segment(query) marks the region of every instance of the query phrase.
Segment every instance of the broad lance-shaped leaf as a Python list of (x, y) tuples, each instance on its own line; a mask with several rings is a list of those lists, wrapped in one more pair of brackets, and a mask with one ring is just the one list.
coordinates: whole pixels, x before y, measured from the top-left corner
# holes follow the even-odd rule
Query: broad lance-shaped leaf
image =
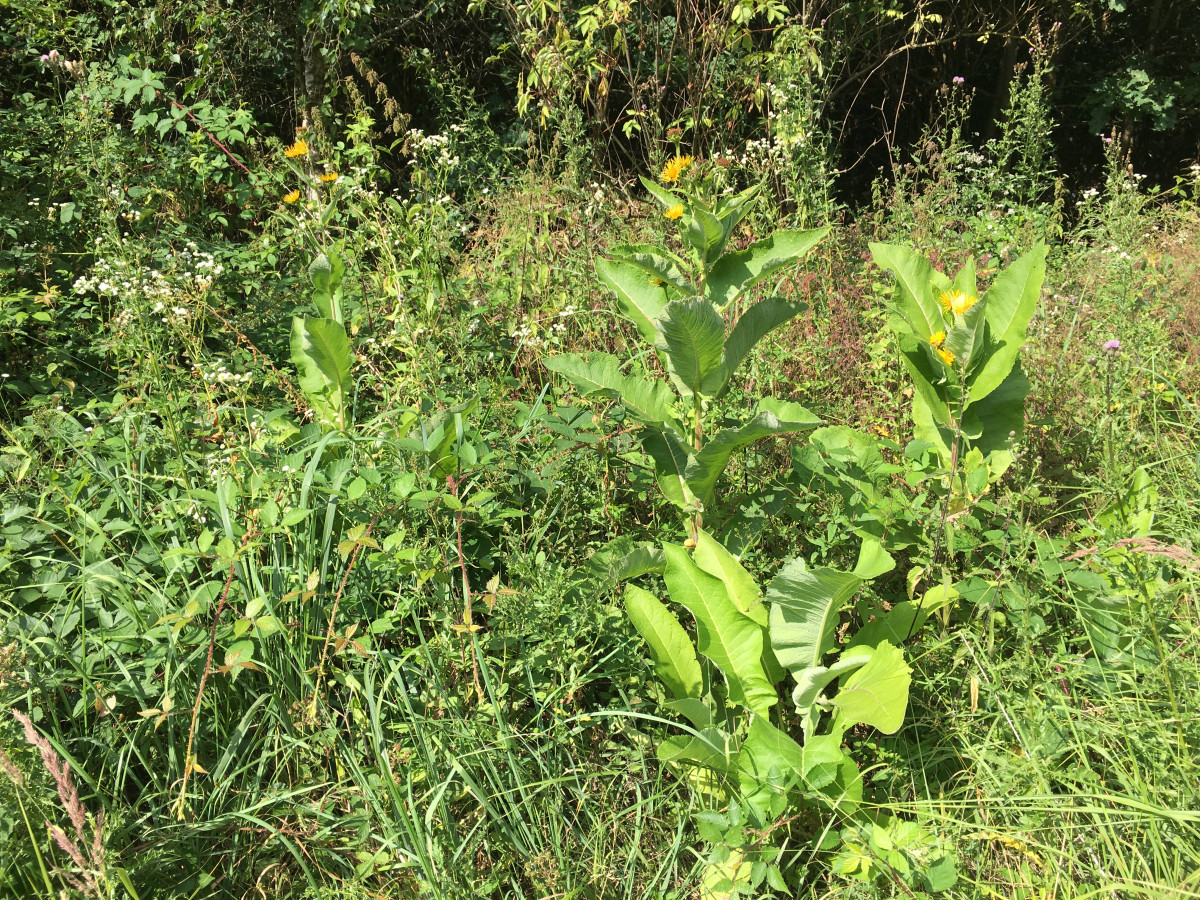
[(665, 286), (652, 284), (644, 271), (631, 263), (617, 260), (601, 259), (596, 262), (597, 277), (615, 293), (621, 311), (633, 321), (644, 340), (653, 344), (657, 335), (656, 321), (661, 315), (668, 301), (667, 292)]
[(970, 396), (974, 401), (982, 400), (1003, 383), (1014, 365), (1025, 339), (1026, 330), (1036, 308), (1044, 278), (1047, 247), (1039, 243), (1033, 250), (1016, 260), (997, 276), (987, 291), (986, 317), (994, 348), (985, 363), (976, 370), (969, 383)]
[(829, 232), (826, 227), (807, 231), (779, 231), (741, 251), (726, 254), (713, 265), (706, 281), (706, 287), (710, 300), (719, 307), (723, 308), (774, 272), (798, 261)]
[(829, 667), (817, 666), (805, 669), (797, 676), (797, 685), (793, 691), (792, 697), (797, 709), (805, 720), (805, 730), (809, 730), (808, 722), (813, 719), (812, 708), (827, 686), (833, 681), (843, 677), (867, 664), (871, 658), (873, 651), (869, 648), (864, 652), (845, 654)]
[(669, 429), (662, 429), (651, 426), (642, 431), (642, 447), (654, 461), (656, 480), (667, 499), (681, 509), (693, 510), (695, 498), (687, 484), (685, 474), (692, 457), (688, 446), (679, 434)]
[(835, 632), (841, 610), (862, 584), (862, 579), (853, 574), (823, 567), (809, 569), (802, 558), (798, 557), (785, 564), (768, 586), (767, 599), (770, 605), (770, 636), (777, 660), (798, 679), (804, 670), (821, 665), (824, 656), (835, 645)]
[(928, 340), (929, 336), (943, 328), (941, 311), (932, 289), (933, 269), (928, 260), (922, 255), (905, 247), (870, 242), (869, 246), (876, 265), (890, 269), (897, 275), (899, 289), (898, 308), (916, 337), (922, 340)]
[(886, 734), (895, 733), (902, 725), (907, 705), (910, 681), (910, 669), (904, 660), (903, 651), (885, 641), (877, 646), (869, 662), (850, 676), (841, 686), (833, 701), (838, 710), (833, 729), (838, 735), (854, 724), (871, 725)]
[(1013, 439), (1022, 435), (1024, 427), (1024, 403), (1030, 389), (1030, 384), (1018, 361), (999, 387), (980, 400), (969, 403), (964, 415), (964, 428), (980, 436), (970, 443), (986, 455), (998, 450), (1005, 450)]
[(724, 387), (748, 354), (767, 333), (788, 321), (807, 308), (807, 303), (786, 301), (776, 298), (769, 298), (754, 305), (741, 316), (725, 341), (723, 382)]
[(786, 672), (778, 663), (770, 646), (768, 626), (768, 613), (755, 581), (734, 555), (702, 528), (696, 535), (697, 542), (692, 559), (702, 570), (720, 579), (725, 585), (730, 597), (741, 611), (751, 618), (763, 631), (763, 664), (765, 673), (772, 684), (776, 684), (786, 676)]
[(699, 297), (673, 300), (669, 303), (657, 323), (659, 335), (655, 346), (665, 354), (672, 378), (684, 395), (714, 396), (722, 385), (722, 364), (725, 322), (709, 302)]
[(544, 366), (564, 376), (585, 396), (600, 394), (618, 399), (638, 419), (649, 424), (674, 426), (675, 418), (670, 406), (676, 397), (664, 382), (623, 373), (618, 358), (610, 354), (598, 353), (585, 357), (575, 354), (561, 354), (544, 360)]
[(678, 699), (699, 698), (703, 691), (703, 678), (692, 642), (674, 615), (652, 594), (633, 585), (626, 585), (625, 609), (635, 628), (647, 643), (658, 675)]
[(687, 295), (693, 295), (697, 292), (682, 270), (680, 261), (673, 256), (649, 245), (638, 244), (619, 246), (611, 252), (621, 261), (637, 267), (646, 273), (647, 277), (665, 282)]
[(722, 255), (729, 233), (723, 222), (706, 209), (693, 205), (687, 220), (686, 235), (696, 254), (697, 261), (706, 269)]
[(344, 326), (330, 319), (294, 317), (292, 321), (291, 342), (291, 359), (298, 369), (300, 385), (321, 420), (339, 429), (344, 429), (346, 404), (351, 389), (350, 376), (353, 358)]
[(758, 405), (756, 415), (748, 422), (739, 427), (724, 429), (714, 435), (694, 457), (687, 467), (686, 478), (689, 488), (704, 503), (709, 503), (716, 483), (727, 466), (732, 453), (764, 437), (801, 431), (818, 427), (822, 422), (801, 405), (765, 398)]
[(766, 611), (755, 580), (734, 555), (707, 532), (702, 529), (696, 534), (697, 544), (693, 553), (693, 560), (702, 570), (724, 582), (730, 597), (741, 611), (757, 621), (761, 610), (762, 624), (766, 625)]
[(759, 625), (740, 611), (729, 598), (724, 583), (697, 567), (684, 548), (668, 544), (663, 547), (668, 561), (664, 578), (672, 600), (687, 608), (697, 621), (697, 649), (720, 669), (728, 685), (730, 701), (749, 707), (753, 711), (764, 715), (778, 698), (762, 667), (763, 633)]
[(648, 192), (656, 198), (664, 207), (669, 208), (683, 203), (683, 198), (673, 193), (668, 189), (649, 179), (644, 176), (639, 176), (639, 179)]

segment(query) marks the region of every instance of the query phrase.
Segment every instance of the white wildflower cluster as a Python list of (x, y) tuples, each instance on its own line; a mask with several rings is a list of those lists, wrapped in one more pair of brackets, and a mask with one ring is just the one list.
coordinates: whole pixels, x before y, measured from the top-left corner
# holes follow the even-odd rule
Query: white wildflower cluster
[(212, 254), (200, 250), (195, 243), (189, 242), (165, 258), (163, 269), (150, 268), (126, 259), (102, 257), (95, 262), (90, 272), (79, 277), (72, 286), (76, 294), (94, 293), (111, 298), (119, 304), (114, 323), (117, 327), (126, 327), (143, 314), (159, 319), (163, 324), (180, 325), (191, 319), (190, 302), (210, 289), (215, 279), (225, 271)]
[(193, 377), (199, 378), (209, 386), (226, 386), (231, 387), (249, 384), (253, 377), (248, 373), (237, 373), (229, 371), (220, 359), (215, 359), (206, 367), (198, 363), (193, 365), (191, 370)]
[(606, 203), (607, 196), (603, 186), (594, 181), (589, 184), (590, 193), (588, 202), (584, 209), (584, 215), (588, 218), (593, 218), (604, 210)]
[[(420, 129), (410, 129), (405, 135), (405, 147), (413, 157), (413, 165), (420, 158), (438, 168), (452, 169), (459, 165), (461, 158), (453, 151), (451, 134), (433, 134), (427, 135)], [(456, 134), (464, 131), (463, 126), (455, 124), (450, 126), (450, 132)]]
[(534, 349), (544, 346), (546, 342), (537, 332), (536, 326), (524, 322), (509, 334), (516, 343), (518, 348), (527, 347)]

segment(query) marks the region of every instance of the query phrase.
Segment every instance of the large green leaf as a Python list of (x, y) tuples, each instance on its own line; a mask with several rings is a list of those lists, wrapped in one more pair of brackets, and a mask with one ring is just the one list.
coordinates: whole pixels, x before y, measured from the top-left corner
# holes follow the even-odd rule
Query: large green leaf
[(697, 543), (693, 555), (693, 560), (702, 570), (720, 579), (725, 585), (730, 597), (741, 611), (757, 623), (763, 630), (763, 659), (764, 671), (773, 685), (785, 678), (786, 672), (778, 663), (770, 646), (767, 609), (762, 599), (756, 582), (733, 554), (707, 532), (702, 529), (695, 534)]
[(690, 449), (684, 440), (674, 430), (649, 427), (641, 435), (643, 449), (654, 461), (656, 480), (665, 497), (679, 508), (693, 511), (695, 498), (686, 481), (686, 471), (692, 459)]
[(797, 404), (787, 403), (767, 398), (759, 402), (757, 414), (748, 422), (738, 427), (723, 429), (711, 438), (689, 463), (686, 474), (688, 487), (706, 505), (711, 499), (716, 482), (727, 466), (731, 455), (736, 451), (758, 440), (769, 436), (797, 432), (818, 427), (822, 423), (812, 413)]
[(804, 751), (798, 743), (785, 733), (771, 724), (765, 716), (754, 716), (749, 733), (743, 742), (737, 760), (739, 778), (743, 792), (748, 798), (761, 801), (771, 794), (788, 789), (803, 778), (805, 767)]
[(722, 367), (725, 322), (709, 302), (700, 297), (672, 300), (666, 307), (657, 324), (659, 332), (656, 347), (665, 354), (670, 373), (680, 391), (686, 395), (714, 396), (723, 384)]
[(637, 244), (620, 246), (611, 251), (619, 260), (630, 264), (642, 270), (651, 278), (656, 278), (671, 285), (686, 295), (694, 295), (696, 290), (682, 270), (680, 261), (672, 255), (649, 245)]
[(693, 555), (693, 560), (702, 570), (724, 582), (731, 598), (742, 612), (765, 625), (767, 621), (766, 610), (755, 580), (734, 555), (707, 532), (701, 529), (696, 536), (697, 543)]
[(807, 231), (793, 231), (781, 230), (741, 251), (726, 254), (713, 265), (706, 282), (706, 289), (710, 300), (722, 309), (771, 274), (798, 261), (829, 232), (827, 227)]
[(729, 234), (723, 222), (706, 209), (694, 205), (690, 212), (686, 229), (686, 237), (696, 253), (697, 261), (707, 270), (722, 254)]
[(765, 335), (775, 328), (785, 323), (808, 307), (806, 303), (785, 301), (777, 298), (769, 298), (754, 305), (740, 317), (725, 342), (723, 379), (726, 384), (749, 353)]
[(659, 546), (648, 542), (635, 543), (629, 536), (623, 535), (596, 551), (588, 560), (587, 567), (592, 576), (609, 588), (616, 588), (621, 582), (649, 573), (661, 574), (665, 567), (665, 559)]
[(759, 625), (739, 610), (730, 599), (723, 582), (699, 569), (683, 547), (668, 544), (663, 547), (668, 562), (664, 578), (672, 600), (687, 608), (697, 621), (697, 649), (720, 669), (728, 685), (730, 701), (749, 707), (753, 711), (764, 715), (778, 698), (762, 667), (763, 633)]
[(770, 638), (777, 660), (797, 678), (806, 669), (821, 665), (824, 656), (833, 648), (840, 611), (862, 584), (862, 579), (853, 574), (823, 567), (809, 569), (802, 558), (798, 557), (785, 564), (767, 587), (767, 600), (770, 605)]
[(665, 207), (669, 208), (673, 206), (683, 204), (683, 198), (673, 193), (668, 189), (649, 179), (644, 176), (640, 176), (639, 179), (648, 192), (652, 195)]
[(294, 317), (292, 321), (291, 340), (291, 359), (298, 369), (300, 385), (322, 424), (342, 430), (346, 427), (346, 408), (351, 389), (350, 375), (353, 358), (344, 326), (328, 318)]
[(809, 730), (809, 722), (815, 719), (813, 707), (825, 689), (831, 682), (859, 669), (871, 659), (872, 651), (845, 654), (829, 667), (821, 666), (810, 667), (801, 671), (796, 678), (797, 684), (793, 691), (792, 697), (798, 711), (805, 722), (805, 731)]
[(979, 437), (970, 443), (986, 456), (996, 451), (1007, 449), (1014, 438), (1018, 438), (1023, 434), (1025, 413), (1024, 404), (1030, 388), (1030, 384), (1018, 361), (1012, 368), (1003, 382), (983, 399), (969, 403), (964, 416), (964, 427), (972, 433), (978, 433)]
[(986, 362), (976, 371), (969, 383), (970, 397), (976, 401), (983, 399), (1003, 383), (1013, 366), (1024, 343), (1027, 326), (1036, 308), (1044, 278), (1047, 247), (1039, 243), (1029, 252), (1012, 263), (995, 279), (987, 292), (986, 316), (994, 348)]
[(877, 646), (869, 662), (850, 676), (841, 686), (833, 701), (838, 710), (834, 725), (834, 733), (841, 733), (854, 724), (870, 725), (887, 734), (895, 733), (902, 725), (907, 705), (910, 680), (910, 669), (904, 660), (903, 651), (885, 641)]
[(547, 358), (543, 361), (546, 368), (565, 376), (584, 397), (599, 394), (618, 399), (637, 419), (648, 424), (674, 427), (675, 417), (671, 407), (676, 397), (664, 382), (622, 373), (620, 361), (612, 354), (598, 353), (586, 357), (576, 354), (563, 354)]
[(657, 336), (656, 321), (661, 315), (668, 301), (666, 286), (652, 284), (645, 271), (629, 262), (617, 260), (601, 259), (596, 262), (597, 277), (615, 293), (621, 311), (633, 321), (645, 341), (653, 343)]
[(899, 291), (898, 307), (916, 337), (926, 341), (935, 332), (943, 329), (941, 310), (933, 293), (933, 267), (924, 256), (906, 247), (871, 242), (869, 246), (875, 262), (881, 267), (890, 269), (897, 275)]
[(703, 678), (692, 642), (674, 615), (652, 594), (633, 585), (626, 585), (625, 609), (635, 628), (647, 643), (658, 675), (678, 699), (699, 698), (703, 691)]

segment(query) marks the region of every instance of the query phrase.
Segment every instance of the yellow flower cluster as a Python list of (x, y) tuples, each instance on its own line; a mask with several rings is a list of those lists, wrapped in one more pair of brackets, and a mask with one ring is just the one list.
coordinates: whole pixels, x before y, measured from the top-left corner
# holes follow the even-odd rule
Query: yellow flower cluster
[(287, 158), (295, 158), (307, 155), (309, 151), (307, 143), (303, 140), (299, 140), (293, 144), (284, 151)]
[(668, 208), (664, 213), (665, 217), (672, 220), (676, 220), (682, 217), (684, 210), (683, 204), (675, 204)]
[(319, 176), (320, 181), (327, 183), (338, 181), (339, 175), (337, 172), (329, 172)]
[(962, 291), (955, 289), (941, 293), (938, 299), (939, 304), (944, 312), (952, 312), (956, 315), (963, 315), (978, 302), (978, 298), (966, 294)]
[(938, 355), (946, 365), (952, 365), (955, 359), (954, 354), (942, 347), (947, 336), (945, 331), (939, 330), (931, 335), (929, 339), (930, 344)]
[(283, 196), (283, 201), (290, 204), (295, 202), (300, 198), (301, 192), (297, 189), (295, 189)]
[(694, 157), (689, 156), (675, 156), (665, 164), (660, 174), (660, 178), (664, 181), (670, 183), (677, 181), (684, 171), (694, 163)]

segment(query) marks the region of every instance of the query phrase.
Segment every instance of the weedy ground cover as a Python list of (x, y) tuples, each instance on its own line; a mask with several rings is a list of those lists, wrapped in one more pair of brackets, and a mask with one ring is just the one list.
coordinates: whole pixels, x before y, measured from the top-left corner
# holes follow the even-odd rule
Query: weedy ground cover
[[(1108, 180), (1069, 217), (1048, 195), (1035, 130), (1014, 117), (1000, 159), (975, 158), (954, 126), (850, 224), (815, 187), (801, 197), (772, 194), (816, 163), (773, 174), (678, 154), (627, 190), (565, 177), (578, 158), (491, 182), (460, 165), (473, 134), (406, 132), (409, 186), (396, 195), (366, 130), (339, 148), (315, 133), (264, 152), (244, 190), (260, 204), (233, 237), (160, 196), (122, 192), (97, 214), (105, 229), (39, 294), (0, 282), (0, 337), (8, 354), (0, 387), (0, 697), (18, 716), (0, 721), (0, 889), (13, 896), (184, 897), (998, 897), (1191, 896), (1200, 893), (1198, 520), (1197, 211), (1193, 184), (1151, 204), (1111, 144)], [(85, 103), (155, 101), (155, 73), (90, 71), (95, 89), (77, 99), (81, 138), (122, 142)], [(96, 153), (98, 185), (116, 184), (115, 149)], [(236, 130), (237, 119), (217, 108), (203, 121)]]

